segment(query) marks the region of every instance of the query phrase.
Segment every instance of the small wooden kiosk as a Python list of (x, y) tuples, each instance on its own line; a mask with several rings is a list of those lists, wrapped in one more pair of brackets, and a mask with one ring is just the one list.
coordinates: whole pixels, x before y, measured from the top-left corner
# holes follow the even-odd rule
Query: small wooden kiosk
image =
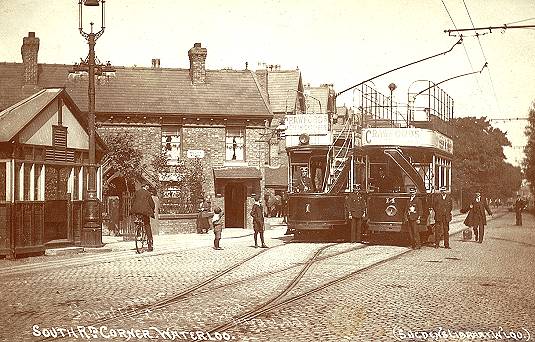
[[(81, 231), (83, 224), (82, 205), (86, 190), (88, 158), (88, 136), (86, 119), (82, 118), (78, 108), (63, 88), (44, 89), (0, 112), (0, 256), (15, 257), (21, 255), (43, 253), (47, 245), (52, 246), (66, 246), (79, 244)], [(105, 146), (97, 136), (96, 156), (98, 165), (102, 157)], [(100, 166), (97, 170), (97, 192), (100, 200), (102, 195)]]

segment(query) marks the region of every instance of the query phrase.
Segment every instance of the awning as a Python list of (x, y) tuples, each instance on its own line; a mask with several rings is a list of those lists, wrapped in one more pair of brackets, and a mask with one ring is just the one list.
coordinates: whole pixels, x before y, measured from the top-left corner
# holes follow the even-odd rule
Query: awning
[(278, 168), (264, 167), (265, 175), (265, 186), (273, 188), (276, 187), (288, 188), (288, 168), (285, 166), (279, 166)]
[(219, 169), (214, 168), (213, 171), (214, 175), (214, 179), (262, 179), (261, 173), (259, 169), (254, 167), (226, 167), (224, 168), (217, 168)]

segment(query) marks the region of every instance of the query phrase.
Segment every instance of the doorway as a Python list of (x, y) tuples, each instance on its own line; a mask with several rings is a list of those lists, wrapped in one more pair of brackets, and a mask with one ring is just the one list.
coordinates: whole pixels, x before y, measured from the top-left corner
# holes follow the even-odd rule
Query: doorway
[(225, 207), (225, 227), (230, 228), (246, 228), (245, 221), (246, 188), (244, 184), (239, 182), (229, 182), (225, 187), (224, 197)]

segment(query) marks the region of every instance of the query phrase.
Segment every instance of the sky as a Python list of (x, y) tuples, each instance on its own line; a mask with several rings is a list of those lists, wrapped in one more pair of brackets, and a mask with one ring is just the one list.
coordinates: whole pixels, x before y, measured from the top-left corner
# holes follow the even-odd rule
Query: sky
[[(130, 0), (106, 0), (106, 28), (96, 45), (96, 55), (102, 61), (108, 61), (117, 66), (150, 66), (153, 58), (161, 59), (161, 67), (189, 68), (187, 51), (198, 41), (208, 50), (206, 65), (208, 69), (244, 69), (246, 61), (250, 69), (256, 70), (266, 65), (280, 65), (281, 69), (300, 69), (304, 83), (313, 86), (332, 84), (337, 92), (396, 67), (449, 50), (460, 37), (447, 34), (443, 30), (509, 25), (535, 25), (535, 1), (531, 0), (274, 0), (207, 0), (187, 1), (165, 0), (152, 1)], [(526, 118), (535, 98), (535, 63), (531, 62), (535, 54), (535, 29), (510, 29), (482, 30), (477, 38), (473, 31), (463, 32), (463, 44), (457, 45), (448, 53), (374, 79), (376, 90), (389, 95), (388, 84), (395, 83), (397, 87), (393, 94), (394, 101), (406, 104), (410, 85), (417, 80), (429, 80), (436, 83), (455, 76), (481, 70), (486, 61), (489, 65), (483, 72), (445, 82), (440, 86), (455, 100), (454, 117), (474, 116), (492, 119), (492, 124), (506, 133), (514, 148), (505, 149), (508, 161), (518, 166), (523, 158), (523, 147), (527, 140), (523, 132), (527, 121), (514, 118)], [(78, 33), (78, 1), (0, 0), (0, 62), (22, 62), (20, 51), (23, 37), (32, 30), (40, 38), (39, 63), (72, 64), (87, 56), (87, 43)], [(100, 9), (84, 7), (84, 30), (89, 31), (89, 22), (94, 20), (96, 29), (100, 29)], [(353, 94), (349, 91), (339, 97), (337, 105), (352, 106)]]

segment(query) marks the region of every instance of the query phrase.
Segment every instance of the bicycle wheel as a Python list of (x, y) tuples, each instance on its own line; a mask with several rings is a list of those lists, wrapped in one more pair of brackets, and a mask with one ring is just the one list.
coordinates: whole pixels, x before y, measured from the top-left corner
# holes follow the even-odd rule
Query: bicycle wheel
[(136, 246), (136, 251), (138, 254), (142, 253), (146, 250), (148, 249), (148, 243), (144, 227), (142, 221), (135, 221), (136, 227), (136, 236), (135, 240)]

